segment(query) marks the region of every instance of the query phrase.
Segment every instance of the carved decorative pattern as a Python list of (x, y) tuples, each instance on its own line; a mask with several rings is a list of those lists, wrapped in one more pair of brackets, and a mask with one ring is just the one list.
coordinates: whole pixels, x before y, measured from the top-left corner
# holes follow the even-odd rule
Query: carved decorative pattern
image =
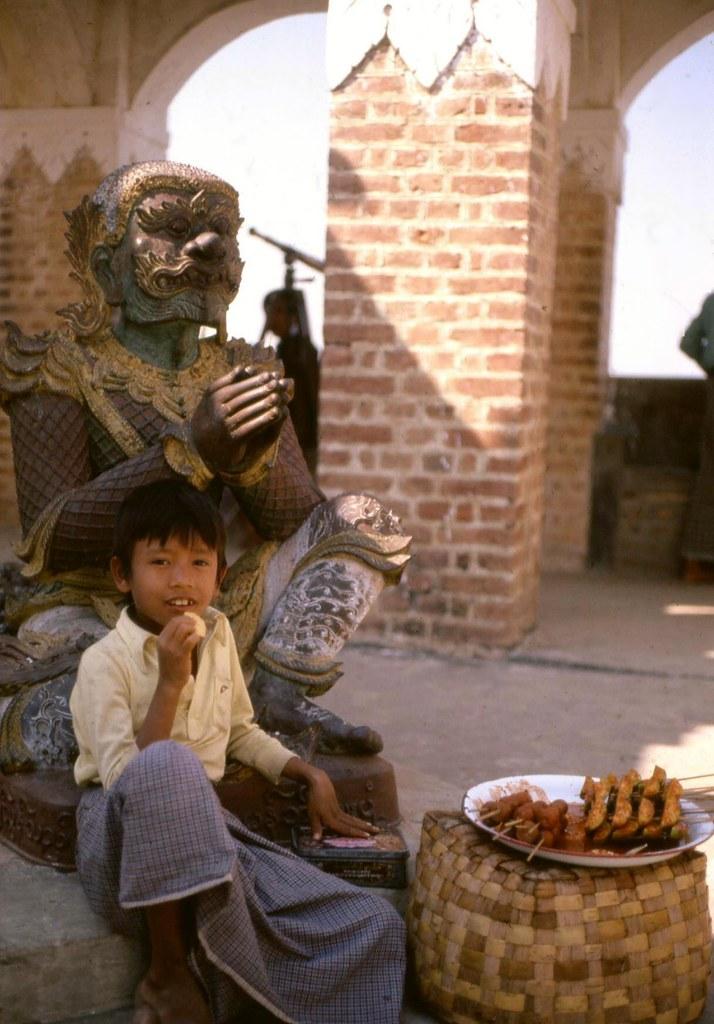
[(27, 146), (51, 183), (56, 182), (78, 153), (85, 152), (95, 159), (101, 172), (107, 173), (117, 162), (117, 124), (115, 108), (97, 107), (56, 108), (48, 109), (22, 108), (0, 110), (0, 170), (8, 166), (21, 146)]
[(69, 227), (66, 236), (68, 243), (66, 254), (72, 267), (69, 276), (78, 283), (84, 295), (82, 302), (73, 303), (59, 312), (70, 326), (74, 330), (81, 336), (89, 336), (107, 327), (110, 319), (110, 311), (95, 275), (87, 273), (86, 254), (93, 251), (103, 240), (103, 226), (93, 207), (89, 196), (84, 196), (80, 203), (71, 213), (65, 214)]
[[(188, 215), (200, 215), (205, 216), (212, 215), (215, 219), (224, 216), (231, 225), (235, 222), (236, 204), (210, 195), (206, 188), (202, 188), (189, 199), (187, 195), (177, 195), (169, 202), (164, 200), (159, 207), (150, 209), (138, 209), (137, 218), (143, 230), (155, 233), (165, 229), (175, 218), (177, 214), (182, 212)], [(239, 218), (235, 225), (235, 234), (242, 224), (244, 219)]]
[(233, 346), (222, 346), (207, 339), (202, 342), (198, 358), (190, 367), (179, 371), (168, 371), (151, 365), (126, 350), (108, 330), (80, 344), (64, 332), (48, 332), (33, 338), (25, 337), (15, 324), (9, 324), (6, 340), (0, 343), (0, 402), (9, 402), (16, 396), (36, 391), (67, 395), (78, 401), (85, 400), (98, 420), (127, 454), (138, 454), (144, 446), (136, 431), (124, 422), (106, 395), (112, 392), (127, 392), (137, 403), (150, 405), (165, 419), (179, 425), (192, 413), (204, 382), (214, 379), (230, 370), (235, 352), (245, 356), (249, 347), (239, 342)]
[(259, 645), (259, 651), (280, 662), (284, 660), (292, 667), (301, 667), (303, 660), (310, 666), (314, 658), (321, 663), (338, 652), (365, 614), (374, 598), (376, 586), (372, 573), (357, 562), (325, 560), (308, 565), (293, 579), (276, 607), (276, 611)]
[[(40, 769), (50, 767), (71, 765), (79, 753), (72, 725), (72, 718), (69, 708), (69, 697), (75, 681), (75, 672), (71, 671), (45, 685), (33, 689), (21, 715), (23, 736), (31, 754), (33, 765)], [(8, 715), (13, 713), (9, 708)]]
[[(268, 787), (260, 803), (252, 800), (250, 809), (241, 811), (240, 818), (248, 828), (276, 842), (290, 842), (293, 829), (309, 826), (307, 810), (307, 790), (305, 786), (285, 779), (278, 786)], [(386, 803), (384, 808), (378, 808), (374, 801), (374, 781), (362, 780), (355, 788), (362, 790), (348, 800), (340, 799), (340, 804), (347, 813), (373, 823), (385, 824), (389, 823), (378, 811), (388, 809)], [(225, 807), (232, 811), (231, 802), (219, 788), (219, 795)]]
[(131, 353), (116, 340), (110, 331), (91, 347), (97, 358), (92, 370), (92, 390), (99, 392), (126, 391), (138, 403), (151, 405), (164, 419), (180, 424), (192, 413), (204, 382), (215, 379), (228, 371), (231, 365), (228, 348), (206, 341), (201, 344), (199, 356), (191, 366), (183, 370), (169, 371), (151, 365)]
[[(76, 833), (75, 814), (80, 792), (73, 782), (71, 770), (0, 777), (0, 840), (31, 860), (67, 870), (74, 870)], [(293, 828), (307, 826), (306, 786), (291, 780), (284, 780), (276, 787), (254, 771), (243, 766), (229, 773), (215, 788), (222, 805), (258, 834), (281, 843), (290, 843)], [(379, 758), (318, 757), (314, 762), (326, 770), (333, 780), (341, 806), (349, 813), (383, 827), (394, 827), (400, 819), (394, 773), (389, 763)]]
[(32, 860), (68, 870), (73, 870), (76, 835), (74, 807), (57, 811), (31, 799), (13, 794), (6, 786), (0, 783), (0, 837), (5, 843)]

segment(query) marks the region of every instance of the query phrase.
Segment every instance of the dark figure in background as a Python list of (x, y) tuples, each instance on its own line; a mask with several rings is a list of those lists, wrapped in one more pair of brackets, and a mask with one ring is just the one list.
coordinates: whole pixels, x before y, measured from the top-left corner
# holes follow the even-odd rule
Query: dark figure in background
[(285, 288), (271, 292), (263, 299), (266, 319), (261, 342), (270, 331), (280, 339), (276, 353), (284, 368), (285, 375), (294, 381), (294, 396), (290, 405), (290, 416), (301, 448), (310, 472), (315, 476), (317, 465), (319, 381), (319, 366), (318, 355), (311, 339), (303, 293), (298, 289)]
[(680, 343), (681, 350), (697, 362), (707, 375), (707, 403), (703, 429), (699, 472), (691, 498), (686, 521), (682, 549), (684, 564), (684, 579), (690, 582), (714, 582), (714, 291), (704, 301), (700, 312), (692, 321), (686, 330)]

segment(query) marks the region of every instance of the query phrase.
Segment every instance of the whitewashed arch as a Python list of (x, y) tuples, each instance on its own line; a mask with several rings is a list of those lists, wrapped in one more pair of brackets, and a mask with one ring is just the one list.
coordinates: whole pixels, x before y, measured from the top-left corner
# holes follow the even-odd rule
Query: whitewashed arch
[(122, 142), (122, 160), (144, 159), (145, 141), (152, 140), (154, 150), (157, 143), (165, 149), (168, 142), (166, 124), (168, 107), (176, 94), (192, 74), (213, 54), (246, 32), (280, 18), (305, 13), (318, 13), (327, 11), (327, 0), (247, 0), (241, 3), (235, 3), (206, 18), (187, 32), (161, 58), (137, 90), (125, 117), (126, 128)]
[(703, 38), (714, 32), (714, 9), (696, 20), (668, 39), (663, 45), (647, 58), (623, 85), (620, 94), (618, 105), (623, 115), (640, 92), (656, 74), (683, 52)]

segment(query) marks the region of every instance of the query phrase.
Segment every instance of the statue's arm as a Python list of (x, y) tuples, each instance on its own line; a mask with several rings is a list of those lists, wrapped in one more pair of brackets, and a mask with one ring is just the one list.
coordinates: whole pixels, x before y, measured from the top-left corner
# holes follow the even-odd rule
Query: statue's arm
[(257, 531), (267, 539), (283, 540), (296, 531), (315, 507), (325, 501), (325, 497), (312, 478), (304, 459), (290, 418), (286, 417), (283, 421), (277, 446), (269, 463), (259, 468), (258, 472), (223, 476), (224, 481), (231, 489), (244, 512)]
[(19, 510), (24, 539), (20, 554), (37, 570), (63, 571), (89, 565), (106, 566), (111, 552), (114, 519), (122, 498), (135, 487), (154, 480), (176, 475), (165, 460), (163, 446), (159, 443), (95, 476), (91, 462), (84, 410), (76, 400), (59, 395), (35, 394), (14, 401), (9, 408)]

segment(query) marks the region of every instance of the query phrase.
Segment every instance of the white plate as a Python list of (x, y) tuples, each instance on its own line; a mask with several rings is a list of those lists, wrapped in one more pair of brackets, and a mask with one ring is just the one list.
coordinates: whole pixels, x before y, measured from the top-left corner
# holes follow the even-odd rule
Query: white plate
[[(515, 850), (526, 853), (532, 852), (534, 846), (515, 838), (498, 833), (495, 828), (480, 820), (478, 810), (485, 803), (527, 789), (533, 798), (550, 801), (562, 799), (570, 803), (580, 801), (580, 793), (584, 780), (584, 776), (558, 775), (528, 775), (506, 777), (481, 783), (469, 789), (463, 798), (463, 812), (472, 823), (498, 841)], [(536, 855), (540, 858), (575, 865), (614, 868), (626, 867), (630, 868), (668, 860), (703, 843), (714, 834), (714, 822), (707, 820), (688, 824), (690, 839), (681, 841), (679, 845), (661, 849), (646, 850), (632, 855), (605, 850), (583, 852), (545, 849), (541, 848)], [(684, 810), (700, 810), (707, 813), (692, 800), (682, 799), (681, 803)]]

